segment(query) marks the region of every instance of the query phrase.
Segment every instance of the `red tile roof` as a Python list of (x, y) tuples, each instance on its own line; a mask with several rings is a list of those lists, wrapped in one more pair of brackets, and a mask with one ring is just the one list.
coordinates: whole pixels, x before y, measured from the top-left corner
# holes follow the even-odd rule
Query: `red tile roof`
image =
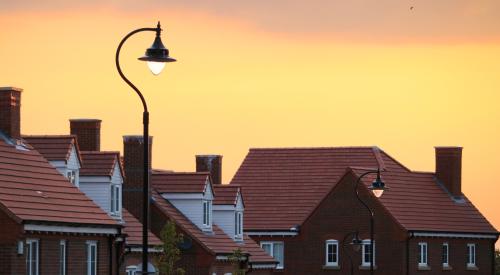
[(192, 238), (209, 252), (213, 254), (221, 254), (225, 255), (232, 254), (235, 249), (242, 248), (243, 252), (250, 255), (250, 260), (259, 262), (260, 263), (273, 263), (274, 259), (266, 254), (257, 244), (247, 237), (245, 237), (244, 243), (238, 243), (236, 242), (222, 231), (217, 225), (213, 225), (213, 233), (204, 233), (169, 202), (162, 197), (158, 192), (153, 190), (152, 192), (153, 202), (167, 217), (174, 221), (180, 229)]
[(60, 160), (67, 161), (70, 156), (72, 146), (75, 146), (77, 152), (77, 156), (81, 164), (81, 158), (78, 152), (78, 145), (76, 141), (76, 136), (72, 135), (23, 135), (23, 139), (28, 143), (34, 147), (39, 152), (49, 161), (56, 161)]
[(0, 138), (0, 207), (15, 220), (19, 222), (28, 222), (32, 221), (41, 222), (74, 223), (80, 225), (118, 226), (117, 222), (111, 218), (77, 188), (75, 187), (55, 169), (54, 169), (42, 155), (29, 145), (24, 149), (8, 144), (4, 139)]
[(205, 172), (166, 172), (154, 170), (151, 177), (152, 185), (158, 193), (203, 193), (205, 189), (207, 179), (209, 178), (209, 173)]
[[(116, 151), (82, 151), (80, 152), (82, 159), (82, 166), (80, 170), (80, 176), (112, 176), (114, 168), (116, 164), (120, 165), (120, 153)], [(123, 168), (119, 171), (123, 173)]]
[[(138, 220), (129, 212), (125, 209), (122, 209), (122, 214), (125, 224), (122, 232), (127, 235), (126, 240), (126, 245), (137, 246), (142, 246), (142, 223)], [(153, 234), (149, 230), (148, 235), (148, 242), (150, 246), (157, 246), (162, 244), (161, 240), (157, 236)]]
[[(434, 173), (412, 172), (402, 168), (393, 161), (383, 152), (382, 157), (389, 168), (382, 175), (384, 182), (391, 188), (379, 199), (382, 204), (397, 221), (407, 230), (424, 231), (449, 232), (484, 233), (497, 233), (497, 231), (465, 196), (463, 202), (457, 202), (453, 200), (444, 188), (437, 183)], [(368, 175), (363, 180), (366, 186), (370, 186), (376, 176)], [(353, 172), (358, 176), (365, 171), (358, 169), (353, 169)]]
[[(302, 224), (314, 209), (343, 176), (348, 167), (358, 167), (375, 169), (379, 166), (384, 169), (383, 175), (386, 185), (391, 188), (380, 200), (392, 215), (408, 230), (428, 230), (455, 232), (497, 232), (492, 226), (466, 198), (463, 204), (456, 203), (437, 183), (433, 173), (425, 173), (413, 172), (376, 147), (338, 147), (336, 148), (294, 148), (272, 149), (251, 149), (231, 182), (243, 186), (245, 193), (245, 228), (249, 230), (288, 230), (293, 226)], [(371, 183), (372, 178), (367, 177), (366, 183)]]
[(213, 186), (216, 195), (213, 202), (214, 205), (236, 205), (237, 201), (238, 195), (240, 192), (240, 186), (235, 184), (231, 185), (218, 185), (218, 184)]
[(345, 172), (346, 168), (350, 166), (377, 167), (377, 161), (374, 156), (378, 151), (371, 147), (347, 147), (343, 148), (301, 148), (251, 149), (230, 183), (243, 186), (245, 199), (245, 230), (288, 230), (293, 226), (301, 224), (318, 203), (336, 183)]

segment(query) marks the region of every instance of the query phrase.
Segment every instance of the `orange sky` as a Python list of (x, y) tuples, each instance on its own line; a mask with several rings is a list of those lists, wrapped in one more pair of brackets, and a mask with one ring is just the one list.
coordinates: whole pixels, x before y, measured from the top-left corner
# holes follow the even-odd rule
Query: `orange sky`
[(490, 12), (499, 5), (493, 1), (442, 1), (455, 4), (449, 8), (434, 1), (379, 1), (357, 0), (351, 5), (330, 5), (328, 1), (312, 1), (310, 8), (292, 0), (281, 7), (268, 7), (262, 2), (246, 7), (227, 1), (188, 1), (170, 6), (151, 0), (140, 6), (128, 0), (121, 6), (112, 1), (97, 5), (98, 1), (78, 2), (50, 1), (44, 6), (28, 1), (18, 5), (0, 0), (0, 85), (23, 87), (22, 130), (24, 134), (53, 134), (69, 132), (68, 118), (103, 118), (103, 150), (122, 150), (122, 134), (141, 134), (141, 105), (135, 94), (119, 77), (114, 66), (114, 56), (117, 44), (127, 32), (140, 27), (154, 27), (157, 19), (161, 20), (165, 29), (163, 40), (179, 62), (168, 65), (159, 77), (153, 77), (144, 64), (136, 60), (153, 41), (152, 34), (141, 34), (131, 39), (122, 51), (122, 67), (131, 80), (145, 93), (151, 111), (151, 132), (154, 137), (153, 161), (155, 167), (182, 171), (194, 170), (194, 154), (215, 153), (224, 155), (223, 181), (229, 181), (250, 147), (333, 146), (377, 145), (413, 170), (434, 171), (434, 145), (459, 145), (464, 147), (463, 172), (463, 191), (496, 227), (500, 229), (500, 214), (497, 202), (500, 184), (496, 176), (500, 161), (500, 55), (500, 20)]

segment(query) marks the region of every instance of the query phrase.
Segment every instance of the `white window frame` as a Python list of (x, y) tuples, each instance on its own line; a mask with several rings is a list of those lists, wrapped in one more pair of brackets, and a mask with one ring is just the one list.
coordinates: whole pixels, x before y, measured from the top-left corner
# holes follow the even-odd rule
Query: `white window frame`
[(243, 214), (241, 211), (237, 211), (236, 213), (235, 211), (235, 237), (237, 238), (241, 238), (243, 235)]
[[(39, 275), (39, 251), (40, 253), (39, 239), (27, 239), (26, 242), (27, 246), (26, 265), (26, 274), (29, 275)], [(33, 264), (32, 264), (34, 261), (34, 271), (32, 268)], [(36, 248), (35, 246), (36, 243)]]
[(116, 216), (120, 216), (121, 210), (121, 189), (119, 184), (114, 184), (112, 185), (111, 186), (110, 192), (111, 194), (110, 211), (112, 215)]
[(209, 200), (203, 200), (202, 203), (203, 214), (202, 223), (204, 227), (209, 228), (211, 227), (212, 221), (212, 202)]
[(126, 275), (136, 275), (137, 270), (137, 266), (133, 265), (129, 266), (127, 266), (126, 269)]
[[(87, 257), (86, 261), (87, 271), (86, 270), (87, 275), (97, 275), (98, 257), (98, 245), (97, 241), (86, 241), (86, 257)], [(94, 252), (95, 257), (94, 261), (92, 261), (92, 249), (95, 249), (95, 254)], [(92, 271), (92, 268), (92, 262), (94, 262), (94, 267)]]
[[(284, 242), (280, 241), (262, 241), (261, 243), (260, 241), (260, 246), (262, 249), (264, 245), (270, 245), (270, 256), (274, 258), (278, 263), (276, 267), (276, 269), (284, 269), (284, 258), (285, 249)], [(276, 244), (281, 244), (282, 248), (282, 259), (278, 259), (275, 257), (274, 248)]]
[[(361, 255), (362, 259), (362, 266), (367, 267), (371, 266), (370, 265), (370, 261), (365, 261), (365, 255), (367, 252), (367, 251), (366, 247), (370, 245), (371, 244), (370, 239), (366, 239), (362, 241), (362, 251)], [(375, 266), (376, 262), (376, 244), (374, 240), (373, 245), (372, 251), (373, 255), (373, 261), (374, 261), (373, 265)]]
[[(339, 265), (339, 248), (338, 241), (336, 240), (331, 239), (325, 241), (325, 266), (335, 266), (335, 267)], [(336, 260), (331, 262), (329, 260), (329, 246), (333, 246), (334, 244), (335, 250), (333, 253), (335, 256)]]
[(442, 257), (441, 262), (442, 260), (442, 266), (445, 267), (449, 267), (449, 243), (445, 242), (442, 245)]
[(67, 176), (68, 181), (74, 185), (74, 186), (78, 186), (77, 179), (76, 171), (74, 170), (67, 170), (66, 174)]
[(419, 252), (418, 255), (419, 255), (418, 260), (418, 266), (420, 267), (424, 267), (428, 266), (428, 246), (427, 242), (419, 242), (418, 245)]
[(59, 275), (66, 275), (67, 273), (67, 245), (66, 240), (60, 240), (59, 247)]
[(467, 246), (467, 267), (470, 268), (475, 268), (476, 266), (476, 244), (474, 243), (468, 243)]

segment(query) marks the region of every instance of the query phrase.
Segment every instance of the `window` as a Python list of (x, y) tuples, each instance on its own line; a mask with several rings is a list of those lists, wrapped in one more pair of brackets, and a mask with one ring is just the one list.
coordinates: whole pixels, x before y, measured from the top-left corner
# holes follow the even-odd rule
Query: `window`
[(87, 247), (86, 254), (87, 252), (87, 275), (97, 275), (97, 242), (95, 241), (87, 241), (86, 245)]
[(327, 240), (326, 243), (326, 248), (325, 255), (326, 260), (325, 265), (328, 266), (338, 266), (339, 261), (338, 256), (338, 241), (336, 240)]
[(127, 266), (126, 269), (126, 275), (136, 275), (137, 267), (138, 266), (133, 265), (131, 266)]
[(284, 243), (282, 242), (261, 242), (261, 247), (264, 250), (277, 261), (278, 261), (277, 269), (283, 269), (284, 267)]
[(242, 226), (243, 220), (243, 213), (241, 212), (236, 212), (235, 215), (235, 236), (238, 237), (242, 237), (243, 233), (243, 224)]
[(26, 240), (27, 248), (26, 263), (27, 267), (26, 269), (27, 271), (27, 275), (39, 275), (39, 240), (37, 239), (28, 239)]
[(72, 170), (68, 170), (67, 173), (67, 178), (73, 185), (77, 186), (76, 177), (76, 171)]
[(476, 267), (476, 248), (475, 244), (467, 244), (467, 267)]
[[(374, 261), (373, 265), (375, 265), (375, 255), (376, 255), (375, 250), (376, 249), (372, 249), (370, 240), (368, 238), (367, 240), (363, 240), (362, 247), (362, 266), (370, 266), (372, 251), (373, 253), (373, 257)], [(375, 243), (373, 243), (374, 248), (375, 248)]]
[(59, 274), (62, 275), (66, 275), (66, 271), (67, 267), (66, 261), (67, 255), (66, 242), (65, 240), (61, 240), (60, 242), (59, 249)]
[(204, 200), (203, 203), (203, 225), (206, 227), (210, 227), (211, 225), (211, 214), (212, 208), (211, 201)]
[(111, 214), (119, 216), (121, 211), (120, 194), (121, 194), (119, 185), (111, 185)]
[(442, 263), (443, 267), (448, 267), (449, 265), (449, 244), (447, 243), (443, 243), (442, 250)]
[(418, 251), (418, 265), (421, 266), (427, 266), (428, 264), (427, 254), (428, 254), (427, 248), (427, 243), (425, 242), (420, 242), (418, 245), (419, 250)]

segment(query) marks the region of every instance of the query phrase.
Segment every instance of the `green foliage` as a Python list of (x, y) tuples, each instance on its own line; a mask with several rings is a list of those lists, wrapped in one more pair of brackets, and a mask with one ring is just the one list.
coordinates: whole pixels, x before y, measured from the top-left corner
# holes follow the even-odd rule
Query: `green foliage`
[(495, 252), (495, 273), (496, 275), (500, 275), (500, 250), (496, 249)]
[(245, 260), (245, 256), (240, 248), (237, 249), (232, 252), (234, 253), (229, 256), (228, 255), (228, 260), (232, 263), (233, 267), (233, 275), (245, 275), (245, 268), (244, 270), (241, 266), (241, 263)]
[(159, 269), (160, 275), (184, 275), (185, 271), (181, 268), (175, 268), (176, 263), (181, 257), (181, 251), (178, 246), (183, 240), (183, 235), (176, 232), (175, 222), (168, 221), (162, 230), (160, 234), (160, 238), (164, 244), (159, 247), (162, 251), (155, 259), (157, 265)]

